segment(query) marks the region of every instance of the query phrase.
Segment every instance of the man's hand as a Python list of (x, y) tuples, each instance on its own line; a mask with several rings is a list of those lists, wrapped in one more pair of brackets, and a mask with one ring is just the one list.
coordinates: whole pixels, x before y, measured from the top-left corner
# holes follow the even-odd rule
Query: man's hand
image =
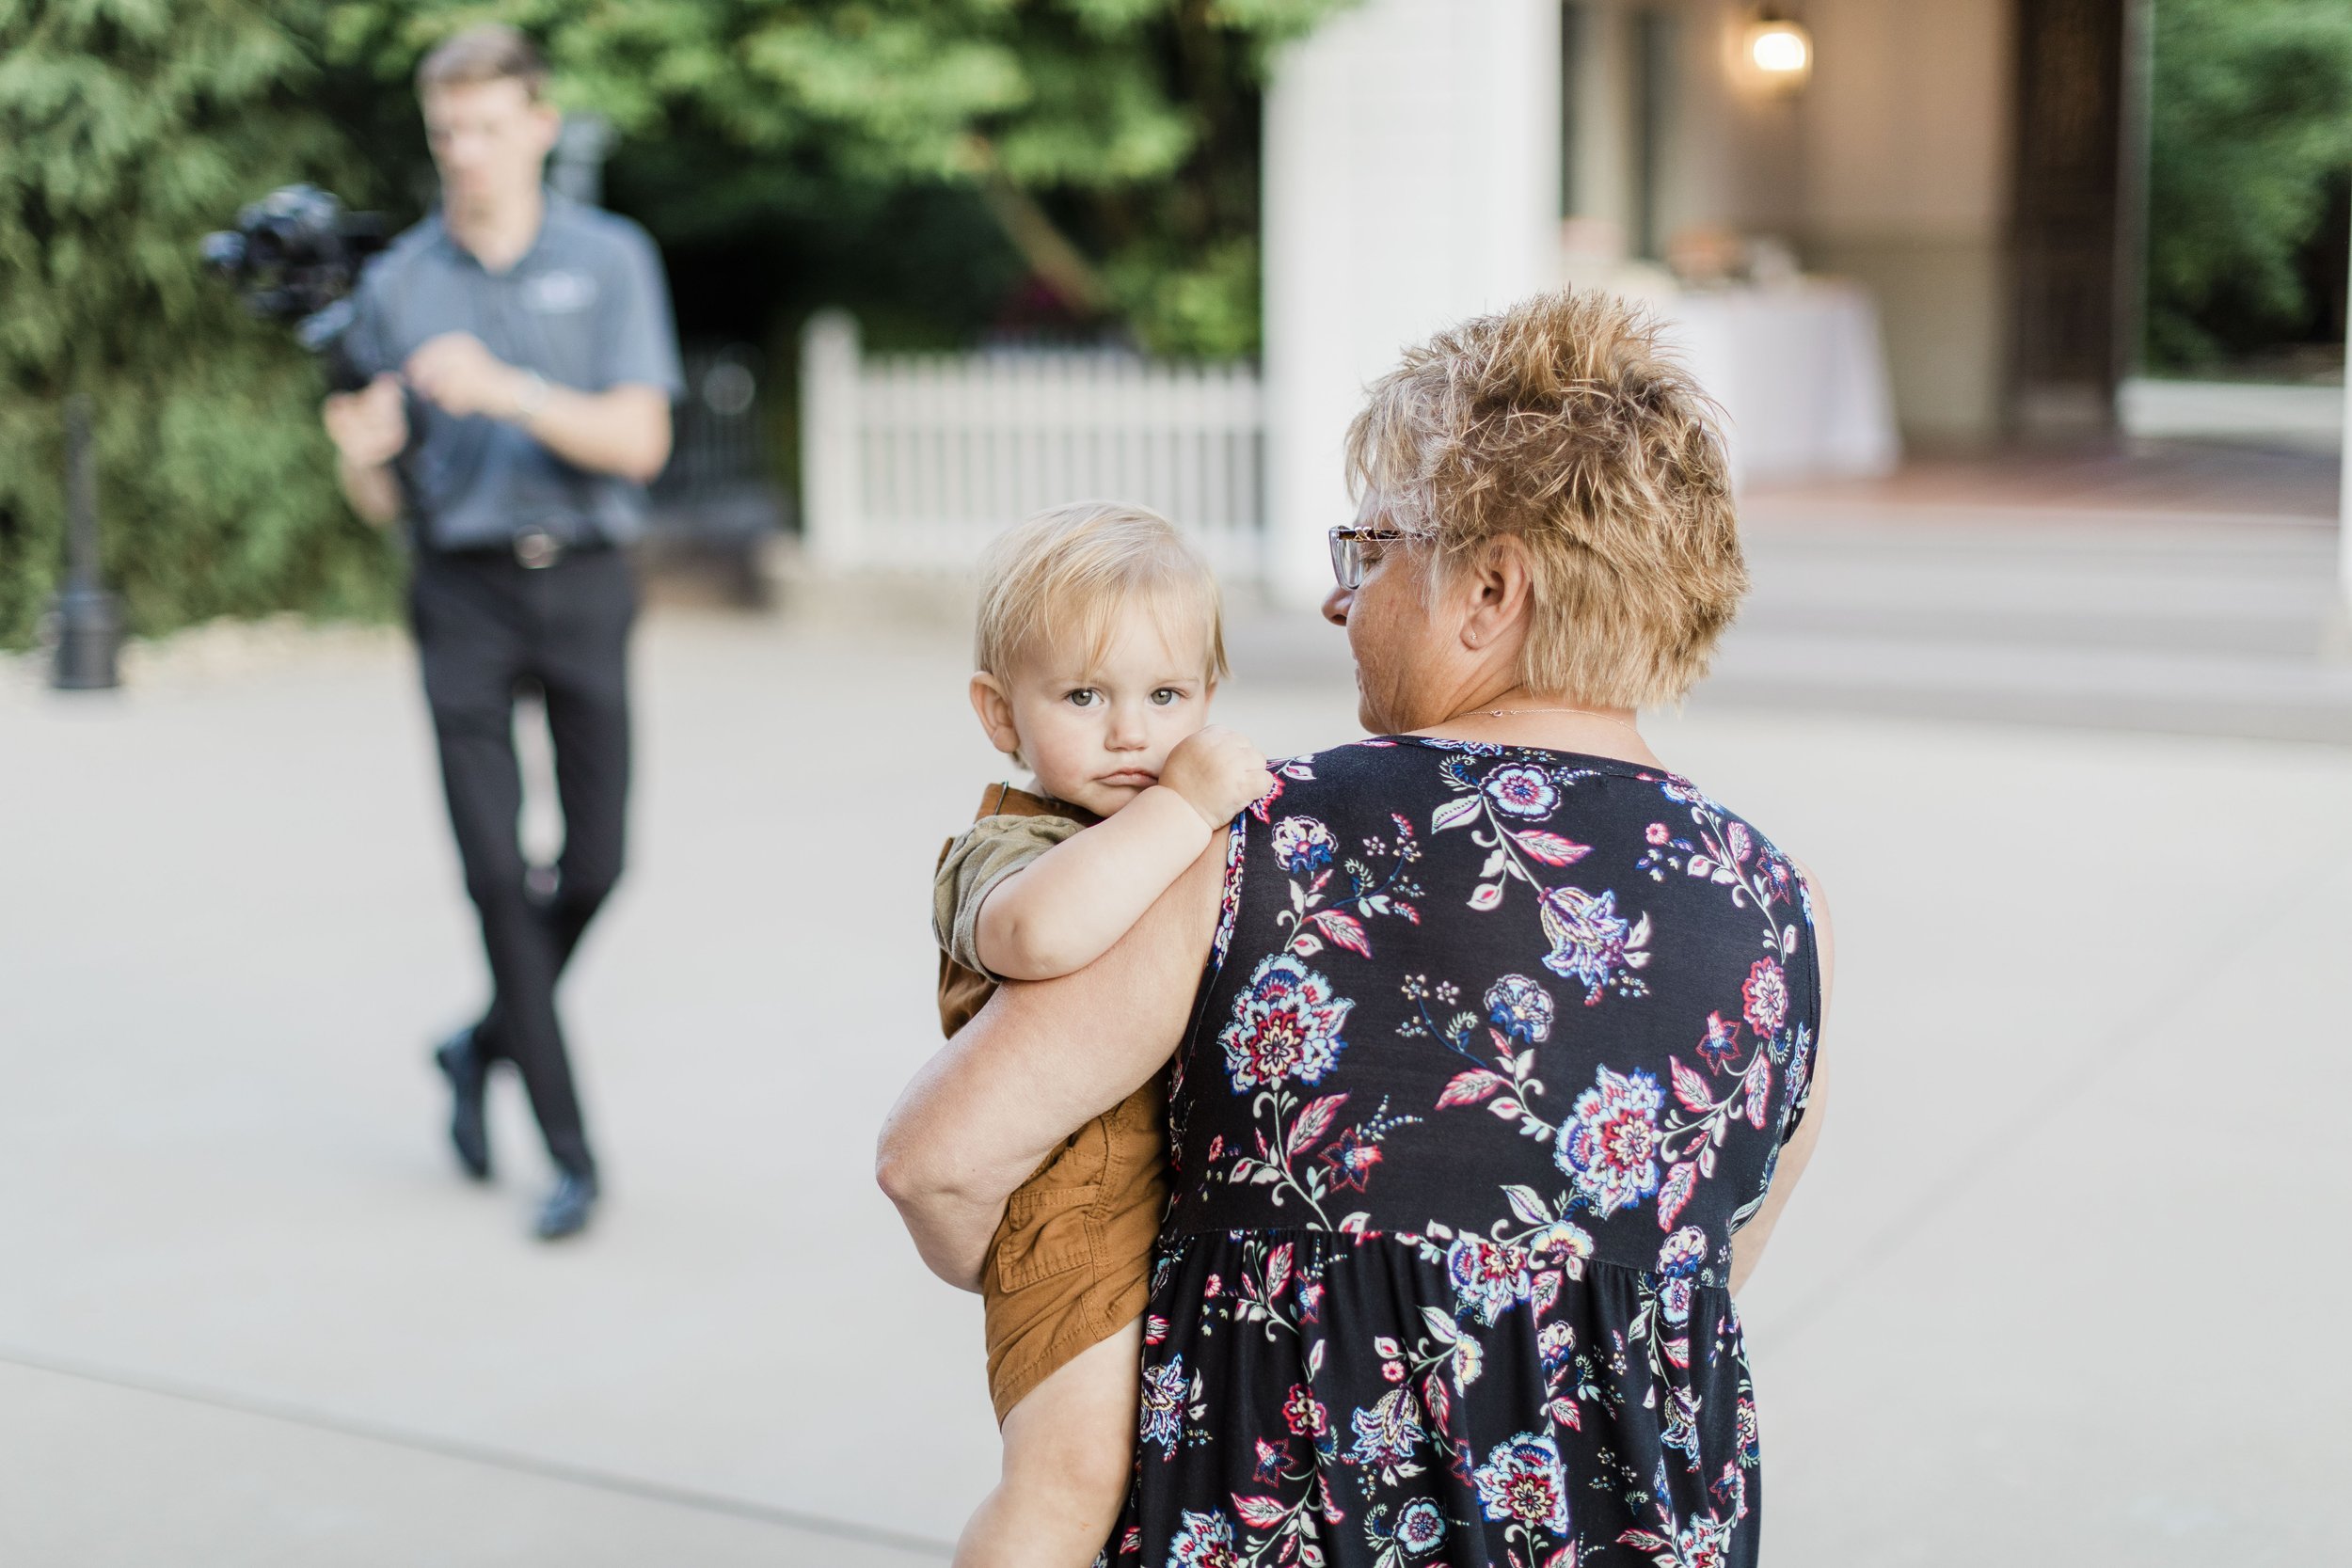
[(613, 474), (639, 483), (650, 483), (666, 463), (672, 444), (668, 394), (658, 387), (622, 382), (594, 393), (541, 381), (526, 413), (527, 393), (532, 391), (532, 373), (499, 360), (476, 337), (453, 331), (428, 340), (409, 356), (403, 368), (407, 383), (420, 396), (453, 416), (483, 415), (525, 425), (531, 436), (562, 459), (591, 472)]
[(398, 456), (407, 444), (408, 431), (400, 379), (385, 372), (376, 376), (361, 390), (328, 395), (322, 409), (325, 427), (344, 462), (354, 468), (370, 469), (383, 467)]
[(1180, 793), (1214, 830), (1224, 825), (1274, 786), (1264, 757), (1248, 739), (1231, 729), (1211, 725), (1185, 738), (1171, 751), (1160, 773), (1159, 783)]
[(408, 356), (403, 368), (408, 385), (423, 399), (453, 416), (484, 415), (502, 419), (514, 418), (521, 402), (525, 372), (498, 359), (478, 338), (463, 331), (451, 331), (430, 338)]
[(339, 453), (338, 481), (347, 499), (358, 516), (379, 526), (393, 522), (402, 509), (401, 488), (389, 465), (405, 450), (410, 437), (400, 378), (385, 372), (376, 376), (362, 390), (328, 395), (322, 407), (323, 422)]

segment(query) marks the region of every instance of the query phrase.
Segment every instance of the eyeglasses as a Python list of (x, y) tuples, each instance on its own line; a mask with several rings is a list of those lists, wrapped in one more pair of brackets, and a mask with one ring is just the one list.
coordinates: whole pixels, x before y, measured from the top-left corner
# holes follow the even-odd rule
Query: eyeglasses
[(1366, 547), (1394, 543), (1411, 537), (1403, 531), (1347, 526), (1329, 529), (1328, 533), (1332, 570), (1341, 590), (1353, 592), (1361, 586), (1368, 564)]

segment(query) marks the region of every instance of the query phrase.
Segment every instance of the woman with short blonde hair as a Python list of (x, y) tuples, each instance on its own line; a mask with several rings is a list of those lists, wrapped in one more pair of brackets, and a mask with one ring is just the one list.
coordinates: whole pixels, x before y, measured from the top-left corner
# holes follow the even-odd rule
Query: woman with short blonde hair
[(1174, 1190), (1147, 1307), (1138, 1474), (1107, 1560), (1152, 1567), (1299, 1560), (1362, 1568), (1443, 1562), (1753, 1564), (1762, 1503), (1756, 1402), (1734, 1302), (1820, 1128), (1816, 1056), (1832, 961), (1820, 888), (1760, 831), (1657, 760), (1638, 730), (1639, 705), (1677, 700), (1699, 675), (1745, 584), (1712, 411), (1641, 315), (1602, 294), (1550, 294), (1438, 335), (1375, 386), (1349, 443), (1363, 512), (1331, 539), (1337, 586), (1325, 608), (1355, 652), (1366, 740), (1276, 766), (1277, 784), (1116, 948), (1078, 974), (1003, 990), (907, 1091), (883, 1135), (879, 1172), (935, 1272), (968, 1285), (1008, 1194), (1060, 1138), (1176, 1059), (1169, 1115)]
[(1518, 671), (1523, 685), (1597, 706), (1633, 708), (1677, 704), (1706, 673), (1712, 649), (1748, 587), (1715, 407), (1661, 344), (1658, 323), (1639, 307), (1600, 292), (1543, 295), (1515, 310), (1471, 320), (1407, 351), (1400, 366), (1376, 381), (1349, 431), (1346, 461), (1371, 532), (1392, 532), (1431, 548), (1442, 575), (1469, 561), (1491, 539), (1507, 535), (1524, 543), (1532, 585), (1530, 622)]

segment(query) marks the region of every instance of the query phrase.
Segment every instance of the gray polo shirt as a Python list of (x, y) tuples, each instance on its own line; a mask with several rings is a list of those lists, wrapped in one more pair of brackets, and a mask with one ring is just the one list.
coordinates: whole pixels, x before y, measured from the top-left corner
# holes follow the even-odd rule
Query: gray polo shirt
[[(622, 383), (651, 385), (676, 398), (684, 388), (669, 299), (657, 250), (642, 229), (623, 217), (549, 193), (541, 230), (528, 252), (504, 274), (492, 274), (450, 236), (437, 213), (402, 233), (366, 271), (355, 293), (355, 316), (342, 348), (361, 375), (397, 371), (409, 354), (434, 336), (457, 329), (474, 334), (501, 361), (539, 372), (551, 384), (594, 393)], [(485, 416), (454, 417), (410, 396), (411, 439), (396, 467), (421, 546), (442, 550), (499, 546), (528, 529), (541, 528), (568, 543), (627, 543), (642, 531), (645, 504), (644, 488), (616, 476), (588, 472), (562, 459), (518, 426)]]

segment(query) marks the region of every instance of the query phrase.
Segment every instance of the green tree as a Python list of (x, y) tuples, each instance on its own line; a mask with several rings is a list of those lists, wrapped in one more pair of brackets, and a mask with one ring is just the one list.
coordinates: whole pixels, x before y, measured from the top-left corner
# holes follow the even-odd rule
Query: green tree
[(407, 219), (432, 190), (409, 77), (423, 50), (463, 24), (496, 18), (520, 23), (547, 43), (564, 103), (605, 113), (625, 134), (609, 189), (669, 247), (727, 254), (746, 287), (777, 294), (780, 262), (801, 268), (789, 310), (829, 296), (859, 305), (881, 338), (958, 335), (987, 320), (1025, 275), (1043, 279), (1068, 321), (1125, 328), (1147, 348), (1181, 356), (1248, 354), (1258, 344), (1258, 102), (1269, 54), (1345, 0), (0, 0), (0, 644), (24, 643), (61, 568), (61, 401), (75, 388), (95, 395), (107, 569), (142, 632), (227, 612), (384, 613), (395, 601), (399, 572), (389, 546), (342, 506), (316, 417), (319, 372), (278, 325), (249, 320), (199, 261), (199, 240), (272, 186), (305, 178)]
[[(608, 115), (625, 134), (618, 185), (649, 198), (640, 215), (665, 241), (803, 218), (814, 209), (866, 211), (911, 193), (949, 193), (977, 201), (1012, 253), (1080, 320), (1120, 322), (1156, 352), (1208, 356), (1251, 353), (1258, 343), (1258, 94), (1271, 52), (1347, 0), (648, 0), (587, 8), (558, 0), (349, 0), (333, 8), (332, 46), (338, 57), (369, 63), (386, 82), (403, 81), (425, 47), (460, 25), (492, 17), (519, 24), (546, 41), (564, 102)], [(636, 178), (650, 164), (663, 179)]]
[(2340, 0), (2155, 0), (2150, 187), (2149, 350), (2153, 364), (2185, 369), (2310, 333), (2328, 303), (2313, 298), (2304, 261), (2314, 243), (2331, 244), (2341, 236), (2321, 234), (2352, 162), (2352, 7)]
[(303, 0), (0, 0), (0, 643), (24, 644), (61, 569), (63, 395), (79, 388), (96, 399), (106, 572), (124, 592), (135, 629), (157, 630), (213, 615), (299, 607), (331, 613), (381, 612), (395, 580), (385, 542), (350, 517), (337, 498), (316, 413), (319, 373), (281, 329), (250, 320), (199, 263), (199, 240), (262, 190), (295, 178), (350, 179), (355, 166), (342, 136), (316, 105), (323, 76), (303, 32), (321, 19)]

